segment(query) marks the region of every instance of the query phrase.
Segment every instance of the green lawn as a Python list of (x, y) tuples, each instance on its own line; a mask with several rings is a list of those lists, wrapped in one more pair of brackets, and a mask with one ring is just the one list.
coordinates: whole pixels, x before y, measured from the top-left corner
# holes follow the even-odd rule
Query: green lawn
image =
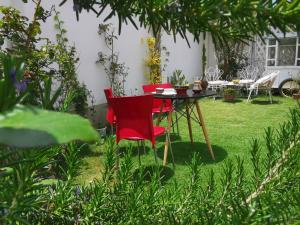
[[(216, 160), (214, 161), (210, 158), (201, 128), (194, 121), (192, 125), (193, 126), (194, 145), (190, 143), (186, 119), (182, 118), (179, 123), (180, 135), (172, 134), (172, 145), (175, 157), (176, 168), (173, 170), (171, 160), (171, 156), (169, 153), (169, 165), (163, 170), (167, 180), (171, 181), (175, 179), (179, 182), (185, 182), (188, 177), (188, 165), (194, 152), (199, 152), (201, 157), (202, 170), (205, 178), (205, 174), (213, 168), (217, 176), (220, 176), (221, 169), (225, 162), (239, 156), (245, 160), (246, 165), (250, 163), (250, 143), (253, 138), (260, 138), (263, 147), (264, 129), (270, 126), (277, 128), (280, 123), (287, 120), (288, 113), (290, 108), (296, 105), (296, 100), (279, 97), (274, 97), (274, 104), (269, 104), (267, 96), (255, 97), (252, 102), (247, 104), (245, 99), (240, 99), (233, 103), (225, 102), (222, 100), (214, 100), (210, 98), (200, 100), (200, 105), (205, 121), (211, 143), (215, 154)], [(96, 146), (84, 154), (82, 166), (76, 181), (77, 183), (86, 184), (93, 180), (101, 177), (101, 173), (103, 154), (102, 146)], [(142, 154), (142, 165), (153, 165), (155, 161), (148, 142), (147, 154)], [(157, 138), (157, 146), (159, 161), (162, 164), (164, 146), (164, 138)], [(135, 151), (133, 157), (138, 167), (138, 157)], [(128, 142), (124, 141), (120, 143), (120, 147), (128, 146)], [(161, 124), (166, 126), (166, 120)]]

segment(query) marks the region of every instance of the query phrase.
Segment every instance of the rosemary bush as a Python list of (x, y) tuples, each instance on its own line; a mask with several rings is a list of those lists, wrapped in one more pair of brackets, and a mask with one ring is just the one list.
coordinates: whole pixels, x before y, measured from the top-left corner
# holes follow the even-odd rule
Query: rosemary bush
[[(120, 157), (116, 155), (116, 145), (112, 137), (106, 141), (105, 162), (102, 179), (87, 186), (75, 186), (68, 180), (42, 188), (33, 181), (26, 183), (30, 188), (26, 189), (26, 196), (35, 196), (34, 206), (39, 210), (29, 210), (21, 198), (18, 205), (24, 209), (15, 220), (28, 222), (34, 224), (188, 224), (290, 224), (300, 220), (300, 166), (299, 162), (300, 120), (300, 104), (290, 112), (290, 120), (282, 125), (278, 131), (267, 127), (264, 141), (254, 140), (251, 145), (251, 173), (245, 173), (244, 160), (238, 157), (234, 160), (228, 160), (223, 169), (223, 175), (217, 181), (212, 170), (206, 183), (201, 178), (202, 171), (199, 162), (199, 156), (195, 154), (190, 165), (190, 178), (188, 184), (181, 186), (177, 185), (176, 181), (167, 185), (163, 182), (162, 167), (155, 166), (134, 168), (130, 148), (126, 150), (117, 164)], [(6, 185), (8, 179), (1, 177), (1, 199), (8, 199), (13, 192), (10, 186)], [(6, 215), (10, 212), (6, 205), (1, 204), (1, 212), (4, 217), (3, 223), (13, 222), (12, 217), (8, 220)], [(264, 142), (267, 151), (262, 150)], [(8, 176), (14, 177), (16, 172)], [(13, 183), (13, 178), (8, 181)], [(47, 200), (42, 196), (48, 196)]]

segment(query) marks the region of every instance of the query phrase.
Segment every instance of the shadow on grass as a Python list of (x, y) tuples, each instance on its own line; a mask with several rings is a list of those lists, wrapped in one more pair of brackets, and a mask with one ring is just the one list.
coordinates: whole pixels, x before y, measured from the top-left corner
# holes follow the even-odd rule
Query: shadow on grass
[[(126, 152), (129, 149), (127, 148), (132, 148), (132, 152), (131, 155), (135, 157), (136, 156), (138, 156), (138, 150), (140, 151), (140, 155), (148, 155), (149, 153), (149, 152), (153, 151), (151, 147), (152, 145), (150, 142), (146, 140), (145, 143), (145, 149), (141, 144), (138, 148), (138, 143), (134, 141), (130, 142), (129, 145), (123, 146), (119, 146), (118, 152), (119, 151), (121, 157), (123, 157)], [(175, 133), (171, 133), (170, 136), (171, 142), (177, 141), (181, 141), (182, 140), (180, 136), (179, 135)], [(165, 135), (163, 135), (156, 138), (156, 142), (165, 142)]]
[(252, 99), (251, 104), (264, 105), (281, 104), (279, 103), (281, 102), (277, 100), (273, 100), (271, 104), (269, 100), (253, 100)]
[(102, 153), (99, 149), (96, 149), (100, 146), (92, 145), (86, 145), (84, 146), (83, 146), (79, 154), (79, 156), (84, 157), (91, 157), (96, 156), (94, 157), (101, 156), (103, 155), (103, 151)]
[(236, 99), (231, 101), (225, 100), (223, 100), (223, 102), (231, 104), (234, 104), (244, 102), (240, 99)]
[[(181, 136), (176, 133), (170, 133), (170, 136), (171, 142), (176, 141), (180, 141), (182, 140)], [(163, 135), (156, 138), (157, 143), (158, 142), (165, 142), (165, 137), (166, 139), (165, 135)]]
[(144, 146), (139, 146), (139, 148), (137, 142), (132, 141), (133, 142), (128, 145), (129, 146), (125, 145), (127, 146), (122, 146), (118, 148), (118, 151), (120, 155), (120, 157), (123, 157), (126, 153), (128, 150), (129, 149), (131, 148), (131, 156), (136, 157), (134, 156), (138, 156), (138, 151), (140, 151), (140, 155), (142, 156), (143, 155), (147, 155), (151, 149), (147, 144), (145, 144), (145, 148), (142, 147)]
[(171, 168), (164, 166), (150, 165), (144, 167), (142, 166), (134, 171), (133, 176), (133, 180), (138, 181), (141, 179), (144, 181), (151, 181), (151, 179), (155, 177), (155, 173), (157, 169), (158, 171), (159, 177), (162, 183), (163, 184), (167, 182), (170, 178), (174, 176), (174, 172)]
[[(174, 156), (175, 164), (181, 164), (183, 165), (190, 164), (194, 153), (198, 152), (200, 156), (200, 163), (207, 164), (214, 164), (223, 161), (228, 155), (225, 149), (217, 145), (212, 145), (212, 148), (215, 156), (215, 160), (212, 159), (208, 150), (206, 143), (201, 143), (197, 142), (192, 144), (193, 143), (187, 142), (176, 142), (172, 144), (172, 145)], [(160, 148), (158, 151), (158, 155), (162, 160), (163, 158), (164, 152), (164, 148)], [(168, 162), (172, 162), (171, 154), (169, 150), (168, 157)]]

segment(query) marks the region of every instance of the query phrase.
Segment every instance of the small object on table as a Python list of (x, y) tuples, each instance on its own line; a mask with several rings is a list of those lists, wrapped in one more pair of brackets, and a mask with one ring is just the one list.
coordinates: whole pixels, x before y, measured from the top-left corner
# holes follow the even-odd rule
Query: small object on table
[(158, 94), (162, 94), (164, 92), (164, 88), (156, 88), (156, 93)]
[(240, 82), (240, 80), (238, 79), (234, 80), (232, 80), (232, 83), (235, 84), (239, 84)]
[(195, 81), (194, 82), (194, 83), (192, 91), (196, 94), (201, 92), (202, 90), (201, 82), (202, 84), (201, 80), (197, 80)]
[(175, 89), (173, 88), (165, 88), (162, 94), (165, 95), (176, 95), (177, 93)]
[(189, 87), (187, 86), (176, 86), (174, 87), (177, 93), (177, 94), (182, 95), (186, 95), (187, 93), (187, 91)]

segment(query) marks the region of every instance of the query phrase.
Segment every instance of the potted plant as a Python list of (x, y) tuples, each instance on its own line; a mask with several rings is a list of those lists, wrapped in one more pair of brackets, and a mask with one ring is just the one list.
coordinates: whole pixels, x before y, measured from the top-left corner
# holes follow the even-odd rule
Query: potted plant
[(228, 88), (224, 89), (224, 100), (227, 101), (234, 101), (236, 97), (236, 90), (232, 88)]
[(183, 75), (182, 71), (177, 69), (177, 70), (174, 71), (172, 76), (171, 77), (171, 82), (175, 89), (178, 95), (179, 94), (186, 94), (187, 90), (189, 87), (189, 85), (186, 79), (184, 73)]

